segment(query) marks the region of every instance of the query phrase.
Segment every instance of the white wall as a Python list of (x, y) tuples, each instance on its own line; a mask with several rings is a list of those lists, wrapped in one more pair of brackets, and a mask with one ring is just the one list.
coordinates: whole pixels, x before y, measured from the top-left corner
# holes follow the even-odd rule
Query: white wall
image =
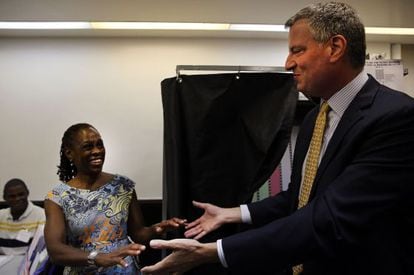
[(381, 54), (385, 59), (391, 59), (391, 44), (389, 43), (368, 43), (367, 46), (366, 52), (370, 54), (370, 56), (373, 56)]
[(273, 40), (223, 39), (123, 38), (102, 39), (46, 38), (1, 38), (0, 43), (0, 111), (0, 124), (2, 129), (0, 133), (0, 185), (2, 190), (5, 182), (12, 177), (20, 177), (30, 185), (31, 199), (43, 199), (45, 194), (58, 180), (56, 173), (59, 160), (60, 140), (66, 128), (77, 122), (90, 122), (101, 132), (107, 149), (107, 159), (103, 170), (127, 175), (137, 182), (137, 192), (139, 197), (148, 199), (161, 198), (163, 115), (160, 91), (160, 83), (163, 79), (175, 76), (175, 68), (176, 64), (244, 65), (283, 66), (287, 50), (286, 42)]
[[(0, 132), (0, 185), (2, 190), (5, 182), (12, 177), (22, 178), (29, 185), (31, 192), (30, 199), (41, 200), (49, 189), (59, 181), (56, 173), (59, 160), (60, 139), (68, 126), (80, 122), (89, 122), (100, 131), (107, 149), (107, 157), (104, 170), (125, 175), (136, 181), (138, 196), (143, 199), (161, 199), (162, 173), (163, 114), (161, 102), (160, 82), (166, 78), (175, 76), (175, 66), (179, 64), (192, 65), (240, 65), (263, 66), (283, 66), (287, 51), (287, 41), (264, 39), (250, 39), (130, 38), (0, 38), (0, 124), (2, 128)], [(389, 51), (389, 44), (372, 44), (374, 51)]]
[(414, 97), (414, 45), (402, 45), (402, 54), (401, 52), (403, 63), (403, 67), (408, 69), (408, 75), (407, 75), (403, 77), (404, 85), (404, 89), (407, 93), (413, 97)]

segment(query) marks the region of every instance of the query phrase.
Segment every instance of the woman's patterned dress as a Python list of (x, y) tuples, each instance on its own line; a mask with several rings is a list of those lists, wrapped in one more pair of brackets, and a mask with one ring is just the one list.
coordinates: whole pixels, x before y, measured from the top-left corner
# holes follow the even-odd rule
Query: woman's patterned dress
[[(118, 175), (114, 175), (113, 179), (98, 189), (93, 191), (82, 189), (73, 188), (64, 183), (60, 183), (49, 192), (46, 198), (51, 200), (61, 207), (65, 216), (67, 241), (71, 246), (79, 248), (85, 251), (97, 250), (101, 253), (107, 253), (129, 244), (127, 236), (127, 226), (129, 207), (134, 189), (135, 183), (126, 177)], [(128, 262), (128, 267), (116, 266), (105, 268), (82, 266), (77, 267), (71, 266), (65, 267), (64, 274), (139, 274), (135, 259), (129, 256), (124, 259)]]

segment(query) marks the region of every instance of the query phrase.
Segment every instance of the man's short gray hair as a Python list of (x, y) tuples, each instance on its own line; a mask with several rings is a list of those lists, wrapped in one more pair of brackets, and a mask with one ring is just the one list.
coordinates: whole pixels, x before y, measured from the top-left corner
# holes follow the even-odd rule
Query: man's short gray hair
[(302, 9), (286, 21), (285, 26), (287, 28), (291, 28), (298, 20), (306, 20), (309, 24), (314, 39), (318, 42), (323, 43), (328, 41), (333, 35), (340, 35), (344, 36), (348, 44), (346, 53), (350, 62), (354, 68), (362, 68), (365, 63), (366, 42), (364, 26), (356, 11), (352, 7), (347, 4), (338, 2), (328, 2), (326, 3), (319, 3), (310, 5)]

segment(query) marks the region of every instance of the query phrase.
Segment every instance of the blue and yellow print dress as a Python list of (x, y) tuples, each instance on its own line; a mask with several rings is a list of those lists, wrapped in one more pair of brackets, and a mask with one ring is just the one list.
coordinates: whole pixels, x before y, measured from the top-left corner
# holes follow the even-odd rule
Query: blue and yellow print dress
[[(68, 244), (86, 251), (98, 250), (101, 253), (108, 253), (128, 244), (127, 233), (127, 226), (129, 207), (134, 189), (135, 183), (126, 177), (118, 175), (114, 175), (113, 179), (98, 189), (93, 191), (82, 189), (73, 188), (62, 182), (56, 186), (48, 193), (47, 198), (51, 200), (60, 206), (64, 213), (66, 221), (66, 232)], [(78, 267), (66, 266), (63, 274), (140, 274), (133, 258), (129, 256), (125, 258), (128, 264), (126, 268), (118, 265), (102, 269), (96, 267), (82, 266)]]

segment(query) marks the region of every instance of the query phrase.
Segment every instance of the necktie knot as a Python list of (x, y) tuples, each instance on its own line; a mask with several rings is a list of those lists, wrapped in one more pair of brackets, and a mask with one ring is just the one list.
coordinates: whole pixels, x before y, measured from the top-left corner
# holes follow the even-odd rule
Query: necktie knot
[(330, 109), (330, 107), (328, 103), (326, 102), (328, 101), (323, 101), (320, 107), (319, 114), (324, 113), (326, 114)]

